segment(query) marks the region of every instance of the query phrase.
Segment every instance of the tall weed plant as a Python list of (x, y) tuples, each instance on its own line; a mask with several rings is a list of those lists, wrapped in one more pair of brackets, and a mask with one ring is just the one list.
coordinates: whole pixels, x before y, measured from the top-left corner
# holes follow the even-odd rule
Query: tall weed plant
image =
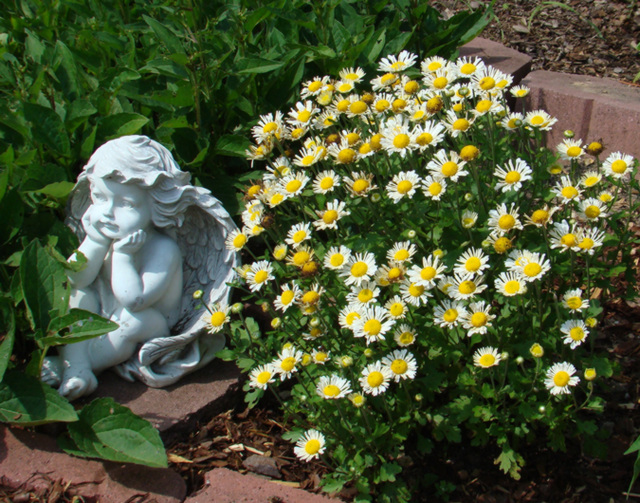
[[(421, 484), (438, 482), (421, 464), (419, 458), (433, 452), (445, 457), (448, 445), (464, 441), (495, 452), (494, 464), (514, 478), (520, 478), (524, 447), (542, 443), (561, 451), (569, 438), (579, 439), (587, 453), (601, 452), (603, 445), (596, 414), (604, 408), (599, 384), (614, 372), (609, 358), (596, 345), (603, 296), (635, 295), (636, 275), (630, 253), (639, 240), (628, 227), (638, 208), (637, 160), (619, 151), (603, 157), (603, 145), (578, 139), (569, 131), (553, 150), (543, 147), (545, 135), (558, 120), (543, 110), (527, 110), (528, 88), (512, 85), (512, 77), (471, 57), (452, 62), (434, 56), (421, 60), (407, 51), (383, 58), (372, 76), (360, 68), (346, 67), (334, 76), (320, 75), (303, 83), (299, 102), (287, 111), (264, 114), (252, 130), (254, 142), (246, 154), (253, 164), (263, 168), (262, 176), (245, 189), (244, 228), (228, 240), (227, 247), (243, 251), (246, 263), (238, 272), (242, 298), (260, 304), (267, 318), (260, 329), (254, 320), (242, 318), (242, 305), (209, 307), (211, 330), (227, 330), (233, 346), (219, 356), (235, 360), (248, 373), (246, 400), (253, 406), (265, 392), (280, 400), (293, 425), (294, 453), (302, 460), (323, 459), (333, 470), (322, 482), (330, 493), (350, 482), (358, 491), (357, 501), (408, 501)], [(519, 100), (522, 112), (510, 111), (507, 99)], [(612, 280), (624, 278), (622, 291), (612, 291)], [(411, 488), (401, 474), (408, 470), (413, 474)]]
[[(38, 381), (41, 363), (50, 347), (98, 336), (113, 329), (114, 324), (81, 310), (68, 310), (67, 259), (78, 245), (77, 240), (64, 224), (64, 204), (78, 172), (94, 150), (107, 140), (127, 134), (144, 133), (168, 146), (182, 167), (191, 171), (199, 183), (211, 188), (233, 214), (238, 203), (230, 188), (247, 169), (233, 157), (242, 156), (249, 143), (245, 134), (259, 113), (294, 102), (299, 84), (312, 73), (337, 71), (336, 60), (370, 67), (381, 54), (409, 47), (424, 54), (437, 52), (447, 56), (479, 33), (489, 20), (490, 10), (460, 13), (445, 23), (430, 5), (406, 1), (386, 2), (222, 1), (61, 0), (7, 0), (0, 9), (0, 211), (3, 217), (0, 223), (0, 421), (30, 426), (59, 420), (71, 424), (63, 442), (70, 453), (166, 466), (162, 443), (152, 427), (129, 418), (128, 413), (110, 402), (96, 401), (78, 414), (66, 400)], [(114, 413), (122, 419), (110, 421), (116, 430), (103, 435), (101, 419)], [(140, 451), (133, 448), (126, 435), (140, 435)], [(102, 445), (98, 439), (116, 439), (115, 444)]]

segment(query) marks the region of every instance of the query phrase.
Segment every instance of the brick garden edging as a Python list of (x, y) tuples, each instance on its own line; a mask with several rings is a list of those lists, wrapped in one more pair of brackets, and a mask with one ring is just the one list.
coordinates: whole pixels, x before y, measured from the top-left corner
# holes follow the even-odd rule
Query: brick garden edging
[[(74, 483), (85, 482), (78, 491), (90, 501), (121, 503), (136, 494), (146, 495), (137, 502), (195, 503), (268, 502), (277, 497), (288, 503), (310, 503), (334, 500), (273, 482), (268, 479), (248, 473), (244, 475), (225, 469), (215, 469), (206, 474), (207, 486), (185, 500), (186, 487), (184, 481), (173, 471), (74, 458), (63, 454), (56, 446), (53, 437), (0, 427), (0, 482), (9, 487), (42, 487), (42, 475)], [(531, 72), (531, 58), (495, 42), (478, 38), (460, 49), (460, 56), (479, 56), (488, 64), (513, 75), (515, 83), (521, 82), (531, 88), (527, 109), (543, 109), (558, 120), (547, 141), (552, 149), (561, 142), (564, 129), (573, 129), (577, 137), (586, 142), (602, 139), (605, 147), (604, 155), (617, 150), (640, 159), (640, 89), (608, 78), (599, 78), (542, 71)], [(95, 396), (111, 396), (154, 424), (160, 431), (165, 442), (194, 426), (200, 417), (222, 411), (238, 397), (239, 372), (232, 365), (216, 362), (172, 387), (160, 390), (147, 388), (138, 382), (123, 387), (118, 378), (105, 375)]]

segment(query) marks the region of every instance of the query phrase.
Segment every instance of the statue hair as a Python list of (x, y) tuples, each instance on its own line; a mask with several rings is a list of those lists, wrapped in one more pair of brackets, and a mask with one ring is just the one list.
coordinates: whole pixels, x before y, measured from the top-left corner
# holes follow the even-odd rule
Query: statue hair
[(145, 136), (131, 135), (111, 140), (99, 147), (90, 158), (78, 178), (78, 184), (90, 182), (98, 178), (115, 181), (125, 184), (135, 184), (148, 191), (153, 202), (151, 219), (156, 228), (166, 229), (182, 226), (187, 208), (197, 203), (205, 190), (190, 184), (191, 175), (181, 170), (169, 150), (157, 142)]

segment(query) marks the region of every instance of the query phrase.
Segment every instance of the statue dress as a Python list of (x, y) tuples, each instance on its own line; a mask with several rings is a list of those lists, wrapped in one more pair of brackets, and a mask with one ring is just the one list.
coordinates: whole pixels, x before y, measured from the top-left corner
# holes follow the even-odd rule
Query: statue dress
[[(226, 305), (239, 256), (225, 247), (226, 236), (238, 229), (218, 200), (205, 189), (190, 184), (190, 174), (181, 171), (167, 148), (144, 136), (126, 136), (107, 142), (96, 150), (79, 176), (69, 201), (68, 223), (82, 242), (78, 249), (88, 260), (85, 268), (68, 276), (72, 287), (70, 306), (94, 312), (119, 324), (119, 328), (96, 338), (60, 347), (59, 356), (46, 357), (41, 377), (71, 400), (92, 393), (97, 387), (97, 374), (110, 367), (129, 382), (138, 379), (152, 387), (163, 387), (174, 383), (186, 374), (206, 365), (225, 344), (224, 335), (207, 333), (201, 303)], [(194, 299), (195, 291), (202, 291), (202, 298)], [(76, 260), (75, 253), (69, 260)]]

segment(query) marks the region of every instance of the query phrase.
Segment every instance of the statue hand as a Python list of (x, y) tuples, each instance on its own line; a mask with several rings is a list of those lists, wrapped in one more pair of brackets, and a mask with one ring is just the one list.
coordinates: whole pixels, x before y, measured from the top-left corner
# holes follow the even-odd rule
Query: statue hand
[(139, 230), (119, 240), (114, 243), (113, 248), (114, 252), (117, 252), (129, 255), (131, 255), (135, 253), (141, 249), (145, 242), (147, 237), (147, 233), (143, 230)]
[(82, 224), (88, 238), (94, 242), (101, 245), (108, 246), (111, 244), (111, 240), (100, 231), (96, 224), (99, 224), (99, 219), (94, 217), (94, 206), (90, 205), (86, 210), (82, 218)]

